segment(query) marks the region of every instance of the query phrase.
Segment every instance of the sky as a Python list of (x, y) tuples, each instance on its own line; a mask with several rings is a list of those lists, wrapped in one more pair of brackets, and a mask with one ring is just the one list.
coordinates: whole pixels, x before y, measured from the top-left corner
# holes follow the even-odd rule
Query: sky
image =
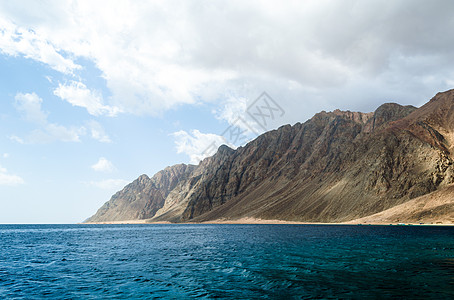
[(117, 191), (142, 174), (152, 175), (167, 166), (179, 163), (197, 163), (206, 156), (212, 155), (222, 143), (234, 148), (242, 145), (265, 131), (307, 120), (317, 112), (337, 109), (369, 112), (386, 102), (421, 106), (437, 93), (454, 87), (454, 1), (349, 1), (345, 0), (283, 1), (76, 1), (64, 0), (46, 1), (0, 0), (0, 223), (76, 223), (88, 218)]

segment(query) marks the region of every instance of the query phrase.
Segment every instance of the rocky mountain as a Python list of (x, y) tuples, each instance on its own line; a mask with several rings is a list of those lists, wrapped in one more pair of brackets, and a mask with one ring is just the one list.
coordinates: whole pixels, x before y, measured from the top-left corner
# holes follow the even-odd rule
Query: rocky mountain
[(449, 187), (454, 181), (452, 150), (454, 146), (454, 90), (438, 94), (422, 107), (418, 108), (391, 103), (384, 104), (371, 113), (345, 111), (321, 112), (302, 124), (286, 125), (263, 134), (243, 147), (234, 150), (224, 145), (220, 147), (215, 155), (205, 159), (197, 166), (178, 165), (169, 167), (150, 178), (143, 175), (114, 196), (88, 222), (147, 219), (151, 221), (198, 222), (219, 219), (236, 219), (246, 217), (315, 222), (343, 222), (367, 217), (404, 204), (415, 198)]
[(122, 190), (118, 192), (98, 210), (96, 214), (84, 222), (99, 222), (144, 219), (152, 218), (159, 209), (163, 207), (165, 200), (169, 194), (177, 185), (182, 180), (186, 180), (196, 167), (192, 165), (179, 164), (165, 169), (157, 173), (151, 178), (146, 175), (142, 175), (133, 182), (129, 184)]

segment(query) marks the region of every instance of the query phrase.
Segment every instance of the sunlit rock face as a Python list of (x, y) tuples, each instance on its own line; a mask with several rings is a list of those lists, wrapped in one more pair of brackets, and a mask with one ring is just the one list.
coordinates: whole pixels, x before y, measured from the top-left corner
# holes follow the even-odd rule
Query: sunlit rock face
[(235, 219), (244, 217), (319, 222), (342, 222), (364, 217), (380, 212), (450, 185), (454, 181), (452, 152), (454, 145), (454, 90), (436, 94), (432, 100), (420, 108), (389, 103), (384, 104), (371, 113), (352, 112), (348, 111), (320, 112), (304, 123), (283, 126), (275, 130), (264, 133), (243, 147), (234, 150), (222, 145), (214, 156), (205, 159), (197, 166), (181, 164), (166, 168), (150, 178), (143, 175), (112, 197), (88, 222), (147, 219), (151, 221), (196, 222), (220, 219)]

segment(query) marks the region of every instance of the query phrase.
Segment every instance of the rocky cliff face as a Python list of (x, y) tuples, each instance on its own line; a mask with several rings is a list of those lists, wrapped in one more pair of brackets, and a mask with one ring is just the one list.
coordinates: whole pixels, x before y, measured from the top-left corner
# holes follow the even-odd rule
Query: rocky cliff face
[(429, 102), (420, 108), (389, 103), (382, 105), (374, 113), (362, 113), (345, 111), (321, 112), (303, 124), (287, 125), (261, 135), (246, 145), (235, 150), (222, 145), (214, 156), (207, 158), (197, 166), (179, 165), (165, 169), (150, 179), (144, 175), (115, 195), (88, 221), (147, 219), (154, 221), (205, 221), (221, 218), (232, 219), (248, 217), (302, 221), (337, 222), (362, 218), (391, 208), (446, 186), (454, 181), (452, 153), (454, 145), (454, 90), (438, 94)]
[(96, 214), (84, 222), (100, 222), (145, 219), (152, 218), (163, 205), (165, 200), (171, 191), (177, 186), (180, 181), (185, 181), (190, 173), (194, 170), (195, 166), (191, 165), (179, 164), (165, 169), (157, 173), (151, 178), (146, 175), (142, 175), (137, 179), (128, 185), (122, 190), (118, 192), (98, 210)]

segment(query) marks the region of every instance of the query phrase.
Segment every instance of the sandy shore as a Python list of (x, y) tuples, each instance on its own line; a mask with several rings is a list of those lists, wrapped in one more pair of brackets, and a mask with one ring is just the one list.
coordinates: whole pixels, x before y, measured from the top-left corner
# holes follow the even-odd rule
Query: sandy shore
[(83, 224), (292, 224), (315, 225), (404, 225), (427, 226), (450, 226), (454, 225), (453, 223), (445, 222), (412, 223), (408, 223), (402, 222), (403, 223), (383, 222), (372, 222), (368, 223), (364, 222), (359, 222), (356, 220), (340, 223), (329, 223), (307, 222), (290, 221), (280, 220), (268, 220), (249, 217), (242, 218), (233, 220), (227, 219), (219, 219), (210, 221), (200, 222), (173, 223), (169, 222), (153, 222), (148, 219), (144, 220), (134, 220), (118, 221), (102, 222), (80, 223)]
[(242, 218), (233, 220), (227, 219), (219, 219), (210, 221), (200, 222), (170, 223), (172, 222), (153, 222), (148, 219), (142, 220), (133, 220), (117, 221), (99, 222), (79, 223), (82, 224), (337, 224), (335, 223), (321, 223), (299, 222), (295, 221), (275, 220), (267, 220), (249, 217)]
[(147, 220), (126, 220), (122, 221), (112, 221), (100, 222), (96, 222), (78, 223), (79, 224), (173, 224), (170, 222), (151, 222)]
[(275, 219), (271, 220), (261, 219), (250, 217), (244, 217), (246, 218), (234, 219), (236, 220), (224, 219), (219, 219), (210, 221), (202, 222), (200, 223), (203, 224), (337, 224), (335, 223), (313, 223), (307, 222), (291, 221), (279, 220)]

